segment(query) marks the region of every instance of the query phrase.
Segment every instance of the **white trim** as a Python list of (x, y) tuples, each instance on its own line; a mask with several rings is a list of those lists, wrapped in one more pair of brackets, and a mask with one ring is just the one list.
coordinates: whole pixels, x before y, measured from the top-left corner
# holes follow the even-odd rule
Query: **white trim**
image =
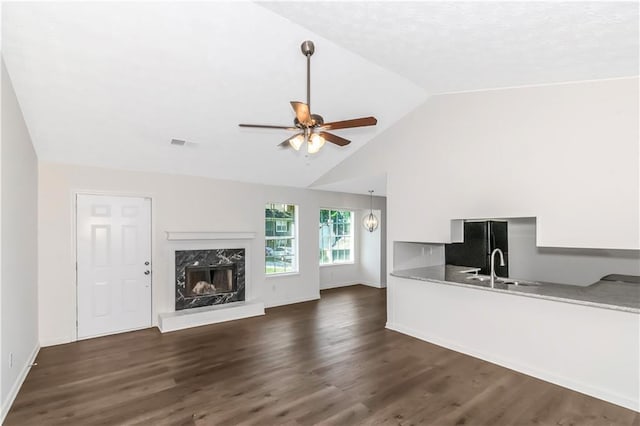
[(321, 286), (320, 290), (327, 290), (332, 289), (352, 286), (357, 285), (361, 285), (379, 289), (387, 287), (382, 285), (378, 283), (373, 283), (365, 281), (359, 280), (361, 281), (352, 281), (340, 283), (332, 283), (326, 284)]
[(356, 285), (360, 285), (363, 283), (359, 281), (349, 281), (351, 282), (335, 283), (328, 283), (320, 286), (320, 290), (326, 290), (338, 288), (347, 287)]
[(222, 240), (253, 239), (257, 236), (255, 232), (176, 232), (166, 231), (167, 240), (173, 241), (196, 240)]
[(60, 345), (63, 344), (71, 343), (75, 341), (77, 341), (77, 339), (72, 336), (70, 337), (60, 337), (55, 339), (45, 340), (41, 340), (40, 342), (40, 346), (41, 348)]
[(364, 281), (361, 281), (361, 284), (367, 286), (380, 289), (385, 288), (386, 288), (386, 285), (380, 283), (376, 283)]
[(297, 272), (291, 272), (273, 273), (269, 274), (265, 273), (265, 279), (278, 278), (282, 277), (297, 276), (301, 276), (300, 272), (296, 271)]
[(37, 344), (34, 348), (22, 370), (16, 379), (7, 396), (5, 401), (3, 401), (1, 410), (0, 415), (0, 424), (3, 423), (15, 399), (31, 368), (35, 361), (41, 347)]
[(347, 262), (331, 263), (319, 264), (320, 269), (321, 268), (339, 266), (348, 265), (352, 266), (357, 264), (357, 262), (353, 261), (349, 261), (351, 262)]
[[(332, 211), (349, 212), (351, 216), (349, 224), (351, 228), (351, 232), (349, 236), (351, 239), (351, 245), (350, 249), (351, 253), (351, 258), (349, 261), (341, 262), (333, 262), (333, 255), (331, 252), (331, 263), (322, 264), (318, 261), (319, 267), (346, 265), (354, 265), (358, 263), (355, 258), (359, 258), (359, 252), (360, 248), (359, 243), (360, 237), (358, 233), (360, 228), (356, 224), (361, 222), (360, 213), (362, 209), (351, 208), (341, 207), (343, 208), (321, 207), (318, 211), (318, 223), (321, 227), (323, 224), (320, 220), (320, 215), (322, 210)], [(330, 236), (333, 235), (333, 229), (330, 225)], [(321, 251), (320, 244), (318, 244), (318, 251)], [(327, 249), (332, 252), (333, 248)]]
[(430, 343), (489, 362), (504, 367), (508, 368), (557, 385), (636, 411), (638, 411), (639, 407), (638, 402), (625, 396), (602, 389), (583, 382), (577, 381), (567, 377), (562, 376), (516, 361), (477, 351), (456, 343), (447, 340), (438, 336), (432, 335), (410, 327), (395, 323), (387, 322), (384, 328), (411, 336)]
[(77, 340), (78, 341), (88, 340), (96, 338), (110, 336), (116, 334), (128, 333), (130, 332), (144, 330), (149, 329), (154, 327), (154, 325), (143, 325), (145, 326), (127, 329), (119, 330), (116, 332), (111, 332), (101, 333), (93, 335), (81, 337), (78, 337)]

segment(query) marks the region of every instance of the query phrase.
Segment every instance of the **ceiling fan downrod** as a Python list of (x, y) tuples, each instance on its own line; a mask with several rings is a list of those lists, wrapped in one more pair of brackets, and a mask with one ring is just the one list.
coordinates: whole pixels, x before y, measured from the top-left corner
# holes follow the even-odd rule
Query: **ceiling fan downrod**
[(302, 53), (306, 56), (307, 62), (307, 105), (311, 111), (310, 104), (310, 57), (314, 54), (315, 48), (314, 43), (309, 40), (305, 40), (301, 45), (301, 49)]

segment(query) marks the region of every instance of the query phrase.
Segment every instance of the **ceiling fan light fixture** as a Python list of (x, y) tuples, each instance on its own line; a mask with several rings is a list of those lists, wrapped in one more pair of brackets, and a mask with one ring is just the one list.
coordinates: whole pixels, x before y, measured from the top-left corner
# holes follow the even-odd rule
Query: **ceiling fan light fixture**
[(310, 154), (314, 154), (318, 152), (326, 142), (324, 138), (320, 135), (316, 133), (312, 133), (309, 138), (308, 147), (308, 153)]
[(300, 134), (299, 134), (289, 139), (289, 143), (291, 147), (297, 151), (298, 151), (304, 142), (304, 136)]
[(290, 147), (298, 151), (306, 141), (308, 154), (316, 154), (326, 142), (342, 147), (352, 142), (328, 131), (336, 130), (377, 125), (376, 117), (364, 117), (326, 123), (321, 115), (311, 113), (310, 104), (310, 69), (311, 57), (314, 53), (315, 47), (312, 41), (306, 39), (301, 46), (301, 50), (306, 59), (307, 64), (306, 95), (306, 103), (298, 101), (289, 101), (295, 115), (293, 126), (266, 125), (260, 124), (239, 124), (239, 127), (248, 128), (279, 129), (300, 132), (301, 137), (296, 135), (286, 139), (277, 145), (281, 147)]

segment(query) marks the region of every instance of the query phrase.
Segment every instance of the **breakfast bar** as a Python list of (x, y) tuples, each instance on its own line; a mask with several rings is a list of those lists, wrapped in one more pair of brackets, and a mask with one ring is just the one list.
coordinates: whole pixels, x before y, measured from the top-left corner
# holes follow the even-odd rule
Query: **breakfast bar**
[(585, 287), (551, 283), (521, 282), (517, 285), (496, 283), (496, 288), (490, 288), (488, 282), (470, 278), (478, 273), (476, 268), (446, 265), (433, 266), (393, 271), (388, 278), (388, 317), (387, 328), (503, 366), (637, 411), (640, 407), (640, 367), (638, 363), (640, 347), (640, 284), (615, 281), (617, 275)]
[(581, 286), (556, 283), (511, 279), (505, 282), (498, 282), (494, 288), (489, 287), (488, 280), (482, 280), (478, 273), (478, 268), (449, 265), (432, 266), (391, 272), (391, 276), (465, 287), (474, 289), (501, 292), (518, 296), (524, 296), (597, 307), (636, 313), (640, 313), (640, 277), (632, 276), (611, 274), (588, 286)]

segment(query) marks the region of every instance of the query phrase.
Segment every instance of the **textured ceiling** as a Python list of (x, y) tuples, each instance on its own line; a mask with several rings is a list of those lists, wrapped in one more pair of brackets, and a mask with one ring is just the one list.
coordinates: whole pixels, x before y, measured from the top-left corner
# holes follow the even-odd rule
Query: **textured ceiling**
[(638, 22), (639, 2), (578, 2), (574, 1), (478, 2), (433, 1), (427, 2), (269, 2), (260, 4), (296, 22), (377, 64), (404, 76), (423, 87), (430, 94), (504, 87), (629, 76), (638, 75), (639, 26)]
[[(425, 91), (407, 79), (370, 62), (254, 3), (121, 2), (3, 3), (3, 56), (40, 160), (193, 175), (278, 185), (305, 187), (426, 99)], [(289, 101), (306, 99), (306, 60), (299, 47), (304, 39), (313, 39), (317, 48), (312, 60), (312, 111), (323, 115), (327, 122), (372, 115), (379, 119), (377, 127), (334, 131), (339, 135), (352, 140), (352, 145), (342, 148), (327, 144), (318, 154), (305, 158), (306, 153), (276, 147), (292, 133), (284, 130), (239, 129), (237, 123), (292, 125), (294, 116)], [(169, 144), (173, 137), (190, 143), (180, 148)]]
[[(184, 174), (279, 185), (308, 186), (435, 93), (638, 75), (638, 2), (548, 2), (332, 2), (326, 3), (166, 2), (4, 2), (2, 13), (2, 52), (40, 160)], [(336, 131), (354, 142), (344, 149), (329, 145), (312, 157), (275, 147), (289, 135), (286, 131), (239, 129), (237, 123), (290, 124), (294, 118), (288, 101), (305, 99), (305, 59), (298, 47), (304, 39), (313, 39), (317, 48), (312, 60), (312, 109), (329, 121), (372, 115), (379, 119), (378, 127)], [(345, 191), (365, 193), (370, 187), (383, 194), (383, 174), (343, 183)], [(182, 148), (168, 145), (173, 137), (191, 142)], [(341, 190), (340, 184), (332, 184), (323, 189)]]

